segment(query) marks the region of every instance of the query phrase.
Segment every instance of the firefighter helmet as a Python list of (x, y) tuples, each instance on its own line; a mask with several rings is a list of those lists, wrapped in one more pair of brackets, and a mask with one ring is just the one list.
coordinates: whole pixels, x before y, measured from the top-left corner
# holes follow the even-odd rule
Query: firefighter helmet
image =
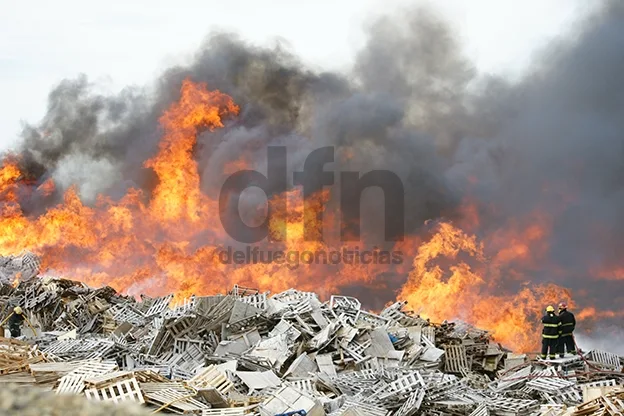
[(549, 312), (554, 312), (554, 307), (552, 305), (548, 305), (550, 306), (547, 306), (546, 311)]
[(567, 309), (567, 304), (565, 302), (561, 302), (559, 305), (559, 309), (562, 310)]
[(22, 314), (22, 310), (21, 307), (17, 306), (14, 308), (14, 312), (19, 315), (20, 314)]

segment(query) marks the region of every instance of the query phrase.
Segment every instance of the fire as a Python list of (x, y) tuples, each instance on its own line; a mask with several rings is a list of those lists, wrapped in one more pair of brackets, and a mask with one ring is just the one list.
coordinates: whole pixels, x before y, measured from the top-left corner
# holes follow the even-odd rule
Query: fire
[[(285, 261), (246, 261), (239, 264), (222, 260), (228, 240), (219, 220), (218, 201), (203, 193), (194, 151), (199, 133), (222, 128), (241, 111), (231, 97), (188, 79), (182, 83), (179, 99), (159, 118), (162, 136), (157, 154), (145, 161), (144, 166), (153, 170), (159, 181), (150, 194), (134, 188), (117, 201), (101, 195), (92, 206), (84, 205), (75, 187), (68, 189), (63, 196), (63, 202), (37, 217), (27, 216), (19, 205), (19, 191), (25, 187), (17, 158), (6, 158), (0, 170), (0, 198), (2, 209), (0, 220), (0, 255), (30, 250), (42, 257), (42, 269), (97, 286), (105, 284), (130, 294), (144, 292), (154, 296), (176, 292), (176, 302), (193, 294), (200, 295), (221, 292), (235, 283), (278, 292), (293, 287), (328, 295), (357, 284), (366, 285), (374, 296), (381, 291), (392, 292), (400, 279), (406, 280), (397, 297), (408, 300), (411, 307), (434, 320), (459, 318), (491, 331), (497, 340), (508, 346), (525, 351), (533, 350), (539, 340), (539, 316), (546, 304), (572, 298), (567, 291), (553, 284), (526, 286), (524, 282), (535, 261), (544, 258), (549, 248), (547, 242), (552, 220), (541, 213), (532, 213), (522, 221), (511, 221), (479, 238), (475, 234), (481, 222), (477, 204), (466, 200), (463, 221), (457, 224), (439, 223), (432, 235), (413, 235), (389, 248), (403, 254), (403, 264), (385, 261), (369, 264), (353, 261), (331, 262), (331, 253), (357, 252), (366, 248), (343, 243), (334, 237), (307, 241), (304, 234), (306, 224), (317, 232), (340, 223), (340, 213), (326, 207), (333, 197), (329, 191), (323, 191), (304, 201), (299, 188), (269, 198), (286, 200), (287, 210), (272, 217), (269, 226), (274, 242), (262, 243), (262, 249), (283, 252)], [(220, 180), (239, 170), (252, 168), (250, 161), (243, 157), (224, 164)], [(39, 185), (37, 191), (49, 196), (56, 189), (51, 179)], [(605, 312), (586, 309), (580, 320)], [(344, 148), (341, 155), (348, 160), (354, 156), (353, 149)], [(383, 248), (375, 248), (372, 253), (382, 259)], [(233, 250), (246, 249), (233, 241)], [(384, 273), (400, 277), (386, 279)], [(258, 207), (259, 217), (265, 212)]]
[[(213, 279), (220, 268), (209, 254), (215, 247), (203, 247), (195, 241), (196, 236), (214, 224), (214, 202), (200, 193), (199, 176), (192, 154), (197, 134), (202, 131), (223, 127), (223, 119), (237, 114), (239, 109), (230, 97), (217, 91), (208, 91), (206, 85), (185, 80), (182, 85), (179, 101), (170, 107), (160, 119), (163, 135), (158, 153), (144, 164), (153, 169), (159, 180), (147, 204), (146, 197), (140, 190), (132, 190), (119, 201), (113, 201), (101, 195), (94, 207), (85, 206), (74, 188), (70, 188), (64, 195), (63, 202), (37, 218), (28, 218), (19, 210), (7, 214), (6, 209), (0, 221), (4, 231), (0, 237), (0, 253), (9, 254), (28, 249), (42, 256), (42, 267), (72, 278), (77, 278), (94, 285), (109, 284), (119, 290), (132, 290), (149, 282), (165, 282), (160, 286), (156, 284), (148, 290), (156, 295), (171, 291), (177, 292), (179, 297), (220, 289), (224, 282)], [(21, 175), (17, 162), (5, 160), (0, 176), (3, 201), (15, 200), (6, 196), (13, 189)], [(46, 182), (39, 187), (48, 192), (54, 189), (53, 182)], [(214, 283), (201, 287), (208, 275)]]
[(16, 288), (19, 284), (21, 276), (21, 273), (17, 273), (12, 283), (12, 287)]
[(449, 223), (440, 223), (436, 234), (426, 243), (420, 246), (407, 282), (399, 294), (399, 298), (406, 299), (412, 308), (434, 321), (439, 321), (453, 317), (467, 321), (477, 326), (491, 331), (496, 340), (506, 345), (512, 345), (521, 350), (529, 351), (535, 348), (537, 339), (536, 333), (539, 315), (545, 305), (569, 296), (565, 290), (554, 285), (539, 285), (532, 287), (522, 287), (518, 290), (509, 289), (509, 293), (503, 293), (497, 271), (484, 254), (484, 244)]
[(48, 196), (52, 194), (55, 191), (56, 187), (55, 183), (52, 179), (48, 179), (40, 185), (37, 189), (43, 196)]
[(21, 175), (20, 171), (15, 160), (7, 159), (4, 164), (0, 170), (0, 186), (2, 190), (6, 190), (7, 186), (15, 182)]
[(222, 117), (238, 114), (239, 109), (230, 97), (217, 91), (208, 91), (205, 84), (194, 84), (188, 79), (182, 83), (180, 100), (172, 105), (159, 120), (165, 133), (160, 145), (160, 151), (156, 157), (147, 161), (145, 165), (155, 171), (160, 181), (154, 192), (150, 207), (152, 214), (156, 214), (162, 221), (173, 221), (184, 219), (192, 223), (198, 222), (202, 217), (202, 210), (208, 202), (200, 193), (198, 172), (196, 163), (192, 157), (192, 152), (199, 128), (215, 129), (223, 127)]
[[(3, 165), (0, 169), (0, 197), (4, 206), (8, 202), (15, 202), (17, 199), (17, 183), (21, 176), (22, 176), (18, 166), (17, 162), (13, 157), (5, 158)], [(8, 208), (3, 207), (3, 212)]]
[(595, 307), (588, 307), (583, 309), (577, 314), (577, 318), (581, 320), (593, 320), (605, 318), (620, 318), (624, 317), (624, 311), (597, 310)]

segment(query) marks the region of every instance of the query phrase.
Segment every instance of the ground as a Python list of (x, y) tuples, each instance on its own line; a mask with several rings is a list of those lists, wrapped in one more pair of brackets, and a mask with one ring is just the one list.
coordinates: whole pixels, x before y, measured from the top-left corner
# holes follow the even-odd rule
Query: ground
[(149, 411), (137, 404), (131, 404), (117, 405), (92, 402), (81, 396), (62, 396), (30, 386), (25, 387), (17, 385), (7, 385), (0, 388), (0, 415), (5, 416), (147, 416), (151, 414)]

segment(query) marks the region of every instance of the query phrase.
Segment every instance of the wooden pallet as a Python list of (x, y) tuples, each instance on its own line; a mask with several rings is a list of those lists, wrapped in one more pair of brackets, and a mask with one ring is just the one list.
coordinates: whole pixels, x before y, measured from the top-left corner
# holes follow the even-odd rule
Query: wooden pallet
[(532, 374), (531, 380), (526, 383), (527, 387), (535, 391), (539, 392), (558, 393), (575, 385), (576, 383), (567, 379), (559, 378), (556, 370), (552, 367), (550, 367), (545, 370)]
[(166, 328), (174, 339), (179, 338), (187, 337), (185, 334), (194, 333), (196, 329), (201, 327), (207, 322), (204, 318), (189, 316), (183, 316), (170, 323), (164, 325), (164, 328)]
[(460, 387), (463, 387), (463, 385), (459, 379), (454, 376), (449, 377), (444, 377), (440, 382), (434, 383), (428, 383), (427, 388), (427, 399), (430, 401), (434, 401), (445, 397), (451, 391)]
[(229, 333), (240, 333), (249, 329), (250, 328), (255, 328), (263, 332), (268, 332), (268, 327), (269, 329), (271, 323), (269, 319), (264, 316), (260, 314), (250, 316), (234, 322), (228, 323), (226, 327)]
[(153, 382), (151, 383), (161, 382), (165, 382), (170, 381), (155, 371), (149, 370), (134, 370), (133, 373), (134, 375), (140, 383), (146, 383)]
[(30, 365), (30, 372), (37, 382), (38, 383), (46, 383), (55, 381), (79, 367), (85, 363), (85, 361), (76, 361), (72, 362), (51, 362), (45, 363), (45, 362), (33, 364)]
[(421, 329), (421, 335), (423, 342), (426, 340), (430, 343), (428, 344), (435, 346), (435, 338), (436, 340), (435, 332), (435, 328), (431, 326), (426, 326)]
[(457, 374), (466, 375), (470, 372), (470, 365), (467, 358), (465, 346), (461, 345), (444, 345), (445, 355), (445, 371), (449, 373)]
[(134, 377), (133, 373), (128, 371), (115, 371), (106, 373), (86, 378), (84, 381), (87, 388), (99, 388), (116, 382), (122, 380), (132, 378)]
[(259, 290), (255, 288), (251, 288), (238, 285), (239, 284), (234, 284), (233, 289), (227, 293), (229, 294), (227, 295), (231, 295), (237, 298), (243, 297), (246, 296), (253, 296), (258, 294)]
[(501, 392), (509, 389), (525, 382), (532, 371), (532, 367), (530, 365), (517, 370), (514, 372), (506, 374), (493, 383), (490, 387), (496, 392)]
[(617, 386), (618, 382), (614, 379), (610, 379), (608, 380), (604, 380), (593, 382), (581, 384), (580, 387), (606, 387)]
[(127, 322), (139, 326), (143, 325), (145, 322), (145, 315), (141, 312), (133, 307), (129, 304), (123, 304), (125, 305), (114, 306), (111, 310), (115, 321), (120, 322)]
[(279, 335), (286, 334), (290, 342), (294, 342), (301, 336), (301, 332), (296, 328), (287, 320), (281, 319), (268, 334), (269, 337), (274, 337)]
[(155, 315), (159, 315), (163, 312), (168, 309), (170, 303), (173, 298), (173, 294), (171, 294), (166, 296), (155, 299), (151, 306), (145, 313), (145, 317), (150, 317)]
[(486, 401), (489, 410), (494, 411), (498, 413), (503, 412), (507, 414), (514, 415), (527, 414), (539, 408), (539, 402), (535, 400), (529, 400), (506, 398), (493, 398)]
[(331, 354), (318, 354), (315, 359), (318, 366), (321, 372), (330, 376), (337, 376), (336, 368), (333, 362)]
[(183, 393), (173, 389), (166, 389), (147, 393), (145, 395), (146, 402), (160, 407), (166, 405), (166, 410), (179, 414), (201, 414), (202, 411), (210, 409), (210, 407), (196, 400), (189, 396), (189, 392)]
[(618, 355), (603, 351), (597, 350), (593, 350), (588, 353), (586, 357), (588, 360), (601, 365), (607, 368), (610, 368), (618, 372), (622, 370), (622, 366)]
[(193, 295), (189, 298), (185, 298), (182, 302), (171, 305), (171, 310), (166, 310), (163, 316), (166, 318), (178, 318), (186, 316), (191, 314), (195, 312), (198, 302), (196, 297)]
[(382, 402), (386, 404), (396, 405), (397, 408), (402, 401), (407, 399), (413, 392), (425, 387), (424, 381), (419, 373), (412, 373), (400, 378), (385, 386), (384, 386), (380, 392), (376, 392), (375, 396)]
[(420, 389), (413, 392), (400, 408), (395, 412), (393, 416), (413, 416), (420, 408), (423, 402), (426, 393), (426, 389)]
[(290, 303), (284, 312), (282, 316), (285, 318), (291, 318), (295, 316), (302, 316), (308, 314), (314, 310), (314, 301), (310, 298), (304, 298), (298, 302)]
[(317, 394), (318, 392), (316, 386), (316, 378), (307, 378), (305, 379), (292, 380), (288, 382), (294, 387), (302, 391), (310, 393)]
[(304, 300), (314, 299), (319, 305), (318, 297), (315, 293), (311, 292), (306, 292), (300, 291), (293, 289), (288, 290), (280, 293), (273, 296), (271, 299), (279, 301), (287, 304), (292, 303), (297, 303)]
[(336, 295), (332, 295), (329, 302), (329, 306), (331, 309), (360, 310), (361, 308), (361, 303), (358, 299), (353, 297)]
[(392, 321), (390, 319), (368, 312), (359, 309), (354, 321), (357, 327), (369, 327), (378, 328), (383, 327), (385, 328), (391, 325)]
[(206, 409), (202, 410), (202, 416), (246, 416), (251, 414), (257, 407), (257, 405), (250, 405), (252, 406), (234, 407), (230, 408), (210, 409)]
[(28, 372), (29, 370), (29, 365), (28, 361), (21, 361), (23, 362), (19, 362), (12, 365), (3, 365), (0, 369), (0, 375), (6, 375), (14, 373)]
[(85, 389), (85, 395), (89, 400), (100, 401), (109, 401), (114, 403), (118, 403), (126, 401), (133, 401), (143, 404), (145, 401), (136, 378), (132, 377), (119, 380), (105, 385), (104, 387)]
[(229, 407), (229, 400), (225, 397), (214, 388), (210, 387), (205, 389), (197, 389), (198, 397), (200, 397), (214, 408), (225, 408)]
[[(388, 416), (391, 412), (382, 407), (369, 404), (350, 398), (344, 401), (346, 402), (335, 412), (331, 414), (339, 415), (352, 414), (366, 416)], [(349, 410), (356, 410), (356, 413), (349, 412)]]
[(482, 403), (477, 406), (477, 408), (472, 412), (471, 412), (469, 416), (488, 416), (491, 414), (490, 413), (486, 404), (487, 403)]
[(247, 295), (238, 298), (239, 301), (249, 304), (263, 311), (267, 309), (267, 293), (261, 293), (263, 294)]
[(612, 392), (580, 405), (576, 409), (572, 414), (574, 416), (618, 416), (622, 414), (622, 409), (624, 409), (624, 390), (619, 390), (621, 391)]
[(215, 366), (213, 365), (207, 367), (198, 374), (190, 379), (188, 383), (195, 388), (203, 388), (212, 387), (224, 395), (234, 388), (234, 384), (228, 379), (226, 375)]
[(183, 393), (188, 394), (189, 390), (186, 388), (182, 382), (173, 382), (170, 381), (166, 382), (156, 382), (140, 383), (140, 387), (143, 393), (147, 394), (164, 390), (174, 390)]
[(173, 348), (174, 353), (179, 354), (183, 353), (191, 348), (196, 348), (199, 353), (203, 355), (202, 351), (206, 343), (203, 339), (181, 338), (175, 338), (174, 341), (174, 350)]
[(112, 362), (87, 362), (61, 378), (58, 386), (56, 390), (56, 394), (80, 394), (85, 388), (84, 380), (93, 377), (109, 373), (117, 370), (118, 368), (116, 363)]

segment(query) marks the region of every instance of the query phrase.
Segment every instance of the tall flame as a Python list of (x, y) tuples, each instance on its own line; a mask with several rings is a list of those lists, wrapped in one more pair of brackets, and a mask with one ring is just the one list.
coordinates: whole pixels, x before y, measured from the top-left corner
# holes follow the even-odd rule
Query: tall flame
[[(489, 329), (496, 339), (507, 345), (512, 345), (525, 351), (535, 347), (535, 332), (526, 330), (534, 327), (538, 316), (544, 305), (568, 297), (569, 293), (554, 285), (541, 285), (530, 287), (521, 287), (518, 292), (502, 294), (502, 289), (496, 287), (501, 283), (496, 277), (496, 269), (485, 259), (483, 244), (478, 243), (475, 236), (469, 236), (451, 224), (441, 223), (438, 231), (430, 241), (420, 246), (407, 282), (398, 297), (406, 299), (413, 309), (422, 310), (422, 315), (438, 321), (454, 316), (470, 322), (481, 328)], [(451, 260), (445, 269), (440, 264), (444, 262), (435, 263), (438, 259)], [(465, 259), (460, 259), (460, 254), (466, 254)], [(490, 293), (501, 293), (497, 296)]]
[(238, 114), (239, 107), (235, 105), (231, 98), (217, 91), (208, 91), (205, 84), (193, 84), (188, 78), (182, 84), (180, 100), (170, 107), (160, 119), (165, 134), (160, 144), (160, 151), (156, 157), (147, 161), (145, 165), (155, 171), (160, 181), (152, 195), (150, 210), (160, 221), (171, 222), (182, 219), (190, 223), (195, 223), (205, 218), (208, 201), (200, 192), (198, 171), (196, 163), (192, 157), (192, 151), (200, 128), (214, 129), (223, 127), (222, 117)]

